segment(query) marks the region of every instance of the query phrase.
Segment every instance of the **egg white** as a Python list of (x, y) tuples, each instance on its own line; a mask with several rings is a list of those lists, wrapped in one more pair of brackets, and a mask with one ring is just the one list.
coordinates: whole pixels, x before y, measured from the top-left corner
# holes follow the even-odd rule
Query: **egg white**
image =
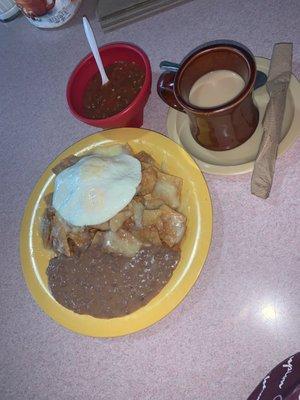
[(55, 187), (53, 197), (53, 206), (64, 219), (71, 224), (76, 226), (95, 225), (100, 224), (109, 220), (125, 207), (132, 199), (136, 193), (136, 190), (141, 181), (141, 166), (140, 161), (130, 155), (125, 154), (121, 154), (116, 156), (108, 157), (97, 155), (90, 155), (82, 158), (74, 165), (66, 169), (57, 175), (55, 181)]

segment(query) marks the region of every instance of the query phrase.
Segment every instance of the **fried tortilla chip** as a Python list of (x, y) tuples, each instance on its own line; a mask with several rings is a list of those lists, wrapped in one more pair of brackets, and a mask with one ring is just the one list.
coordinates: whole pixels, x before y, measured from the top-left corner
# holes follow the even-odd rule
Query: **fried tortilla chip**
[(55, 214), (55, 210), (51, 207), (47, 207), (43, 215), (41, 223), (41, 230), (42, 240), (45, 248), (51, 248), (52, 244), (51, 236), (52, 220), (52, 219)]
[(120, 230), (117, 232), (108, 231), (104, 233), (103, 244), (103, 249), (108, 252), (119, 254), (121, 254), (127, 257), (133, 257), (141, 248), (142, 244), (133, 234), (122, 229), (118, 229)]
[(136, 237), (142, 242), (147, 244), (160, 245), (162, 244), (158, 231), (157, 227), (153, 225), (152, 226), (148, 226), (144, 228), (139, 229), (132, 232), (135, 237)]
[(110, 230), (113, 232), (115, 232), (122, 227), (123, 223), (133, 215), (133, 212), (130, 210), (124, 210), (122, 211), (121, 211), (112, 218), (111, 218), (109, 222)]
[(163, 200), (162, 200), (158, 198), (152, 197), (154, 196), (150, 193), (144, 196), (143, 197), (143, 201), (145, 208), (150, 210), (154, 209), (158, 209), (160, 206), (164, 204)]
[(53, 207), (48, 207), (43, 217), (41, 226), (43, 243), (45, 247), (53, 249), (56, 254), (63, 254), (67, 256), (77, 255), (88, 248), (96, 232), (95, 228), (87, 227), (80, 228), (72, 226), (65, 221), (58, 215)]
[(171, 247), (179, 243), (182, 239), (184, 235), (186, 228), (186, 217), (180, 213), (176, 211), (165, 205), (164, 205), (159, 208), (160, 212), (161, 212), (160, 217), (160, 222), (156, 224), (161, 240), (169, 246)]
[(52, 205), (53, 196), (53, 192), (46, 194), (44, 198), (44, 200), (48, 208), (50, 208)]
[(142, 219), (144, 208), (144, 206), (140, 200), (142, 199), (140, 198), (135, 197), (130, 203), (129, 206), (133, 213), (133, 218), (134, 224), (136, 228), (141, 228), (142, 226)]
[(127, 154), (132, 155), (133, 153), (131, 148), (128, 144), (124, 145), (120, 144), (111, 144), (107, 146), (101, 146), (94, 148), (90, 154), (96, 154), (101, 156), (108, 157), (117, 156), (121, 154)]
[(92, 229), (93, 228), (97, 230), (104, 231), (110, 230), (110, 225), (109, 221), (107, 221), (105, 222), (100, 224), (94, 225), (92, 225)]
[(78, 162), (82, 157), (79, 157), (74, 155), (70, 155), (70, 156), (61, 161), (59, 164), (52, 168), (52, 172), (56, 175), (57, 175), (61, 172), (67, 168), (72, 166)]
[(104, 238), (104, 233), (100, 231), (97, 231), (91, 243), (91, 245), (93, 245), (102, 246), (102, 245)]
[(67, 233), (69, 228), (68, 227), (66, 223), (55, 214), (54, 214), (51, 220), (51, 228), (50, 239), (52, 246), (53, 250), (57, 253), (66, 255), (67, 256), (71, 256), (72, 254), (68, 241)]
[(152, 196), (160, 199), (171, 208), (178, 208), (180, 205), (180, 198), (182, 186), (182, 180), (181, 178), (170, 175), (164, 173), (158, 172), (158, 178), (152, 193)]
[(143, 213), (142, 222), (143, 227), (145, 227), (158, 224), (160, 220), (161, 211), (160, 209), (156, 210), (147, 210), (145, 209)]
[(150, 166), (142, 170), (142, 179), (137, 191), (137, 193), (141, 195), (145, 195), (152, 192), (155, 186), (157, 179), (157, 172), (156, 168)]
[(146, 163), (155, 167), (156, 163), (152, 156), (146, 152), (144, 151), (138, 152), (140, 153), (135, 154), (135, 158), (136, 158), (142, 163)]
[(86, 250), (89, 246), (95, 234), (95, 233), (92, 229), (84, 228), (74, 228), (69, 227), (69, 231), (67, 233), (67, 237), (70, 244), (70, 240), (74, 243), (79, 253), (80, 253)]
[(142, 221), (143, 227), (146, 228), (155, 226), (159, 234), (160, 239), (169, 246), (171, 247), (180, 242), (184, 234), (186, 227), (186, 217), (166, 205), (162, 205), (158, 210), (144, 210)]

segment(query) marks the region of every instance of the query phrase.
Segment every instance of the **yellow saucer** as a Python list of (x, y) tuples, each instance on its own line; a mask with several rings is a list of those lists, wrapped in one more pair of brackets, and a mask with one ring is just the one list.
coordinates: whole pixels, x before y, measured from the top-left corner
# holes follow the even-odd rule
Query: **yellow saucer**
[[(210, 245), (212, 229), (212, 210), (209, 192), (205, 181), (198, 167), (186, 151), (169, 139), (155, 132), (147, 130), (134, 128), (121, 128), (101, 132), (87, 137), (73, 145), (62, 153), (50, 164), (37, 183), (30, 196), (24, 213), (20, 235), (20, 252), (24, 278), (33, 298), (46, 314), (65, 327), (77, 333), (97, 337), (111, 337), (129, 334), (145, 328), (155, 323), (172, 311), (184, 298), (196, 281), (206, 259)], [(63, 159), (72, 154), (78, 155), (90, 152), (99, 146), (105, 146), (113, 143), (127, 143), (133, 148), (134, 152), (144, 150), (150, 153), (155, 159), (169, 173), (183, 178), (183, 184), (181, 210), (187, 218), (187, 230), (182, 245), (181, 259), (170, 281), (157, 296), (144, 307), (125, 317), (110, 319), (98, 319), (90, 316), (77, 314), (65, 308), (55, 301), (48, 288), (46, 270), (49, 260), (53, 256), (52, 252), (44, 248), (40, 233), (41, 218), (45, 208), (44, 195), (53, 191), (54, 174), (50, 170)]]
[[(170, 108), (167, 120), (167, 126), (168, 136), (181, 146), (185, 148), (194, 159), (202, 171), (210, 174), (227, 175), (231, 175), (240, 174), (252, 171), (260, 143), (263, 131), (262, 125), (262, 121), (269, 98), (265, 85), (253, 92), (254, 101), (259, 109), (259, 124), (253, 135), (243, 144), (233, 149), (225, 151), (214, 151), (206, 149), (197, 143), (192, 136), (189, 125), (189, 120), (186, 114)], [(278, 155), (283, 154), (295, 141), (300, 134), (300, 83), (294, 75), (292, 75), (287, 96), (286, 103), (285, 113), (282, 126), (282, 135), (278, 150)], [(257, 69), (267, 74), (269, 69), (270, 60), (260, 57), (256, 57)]]

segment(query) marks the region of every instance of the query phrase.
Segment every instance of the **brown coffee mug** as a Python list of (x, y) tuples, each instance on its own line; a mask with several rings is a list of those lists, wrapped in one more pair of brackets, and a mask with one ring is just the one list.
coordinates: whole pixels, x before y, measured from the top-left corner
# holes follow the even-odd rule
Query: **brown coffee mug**
[[(185, 112), (189, 116), (191, 132), (195, 140), (202, 146), (208, 149), (218, 151), (228, 150), (237, 147), (249, 139), (254, 132), (258, 124), (259, 116), (258, 110), (253, 102), (252, 94), (256, 77), (256, 66), (254, 58), (246, 48), (227, 44), (214, 44), (197, 49), (188, 56), (179, 67), (177, 71), (163, 73), (158, 80), (157, 89), (159, 96), (172, 108)], [(207, 73), (216, 70), (230, 70), (235, 72), (243, 78), (245, 85), (241, 92), (233, 99), (222, 105), (209, 108), (201, 108), (189, 103), (189, 96), (192, 86), (199, 78)]]

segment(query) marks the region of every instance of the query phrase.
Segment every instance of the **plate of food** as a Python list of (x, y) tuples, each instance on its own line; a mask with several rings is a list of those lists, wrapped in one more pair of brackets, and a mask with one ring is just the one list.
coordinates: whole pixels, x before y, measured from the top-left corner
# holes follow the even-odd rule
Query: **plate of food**
[(111, 337), (129, 334), (148, 327), (167, 315), (182, 301), (196, 281), (203, 267), (210, 246), (212, 230), (212, 207), (208, 188), (201, 172), (187, 152), (173, 141), (156, 132), (135, 128), (118, 128), (96, 133), (77, 142), (60, 154), (47, 168), (32, 191), (23, 216), (20, 235), (20, 254), (24, 278), (33, 298), (45, 313), (58, 323), (77, 333), (97, 337)]

